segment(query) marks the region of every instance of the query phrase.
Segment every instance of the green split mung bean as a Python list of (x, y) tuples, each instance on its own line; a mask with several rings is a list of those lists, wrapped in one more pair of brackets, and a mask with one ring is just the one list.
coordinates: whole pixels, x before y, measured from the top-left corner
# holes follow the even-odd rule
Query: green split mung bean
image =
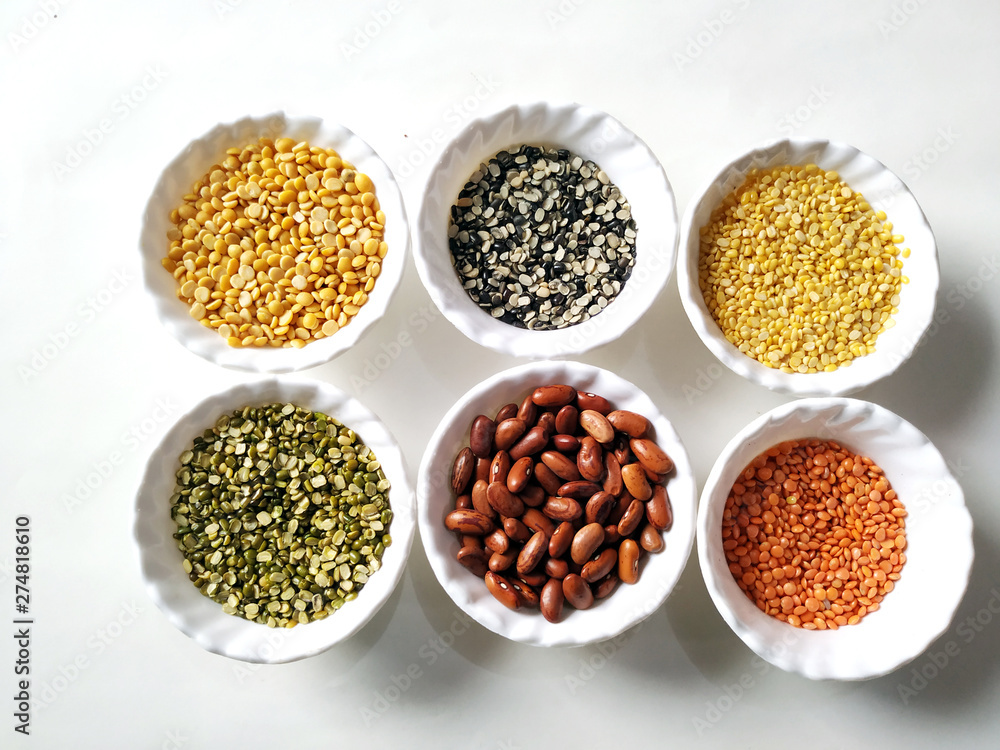
[(171, 499), (171, 515), (178, 527), (174, 536), (184, 556), (183, 567), (194, 584), (205, 595), (222, 605), (223, 611), (272, 627), (288, 627), (323, 619), (354, 598), (380, 566), (384, 551), (391, 543), (390, 484), (375, 455), (352, 430), (331, 417), (288, 403), (243, 408), (222, 416), (181, 455), (176, 487)]

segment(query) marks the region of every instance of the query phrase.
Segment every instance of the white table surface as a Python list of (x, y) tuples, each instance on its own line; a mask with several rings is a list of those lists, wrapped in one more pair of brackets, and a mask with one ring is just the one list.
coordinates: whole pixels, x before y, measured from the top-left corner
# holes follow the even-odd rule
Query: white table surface
[[(584, 747), (665, 738), (678, 747), (836, 747), (847, 741), (882, 747), (996, 747), (1000, 728), (1000, 510), (994, 482), (1000, 419), (1000, 245), (991, 226), (998, 206), (996, 124), (1000, 111), (1000, 6), (992, 2), (797, 3), (732, 0), (704, 3), (548, 1), (507, 3), (186, 1), (165, 3), (5, 0), (0, 11), (4, 170), (0, 183), (0, 235), (6, 340), (0, 382), (4, 396), (0, 521), (0, 746), (21, 748), (183, 748), (291, 746), (528, 748), (546, 742)], [(941, 263), (940, 322), (897, 374), (857, 394), (900, 413), (934, 440), (961, 480), (975, 523), (976, 560), (969, 590), (949, 631), (924, 655), (892, 675), (863, 683), (816, 683), (761, 665), (723, 622), (706, 594), (695, 554), (670, 599), (640, 627), (604, 646), (543, 650), (514, 644), (465, 621), (433, 576), (419, 541), (397, 593), (361, 633), (322, 655), (287, 666), (250, 667), (207, 653), (171, 626), (144, 593), (130, 536), (133, 498), (147, 455), (174, 418), (205, 395), (246, 379), (192, 356), (159, 327), (140, 281), (137, 246), (140, 215), (160, 169), (188, 140), (218, 122), (281, 108), (340, 121), (371, 143), (397, 174), (412, 221), (431, 162), (467, 119), (517, 101), (577, 100), (609, 111), (645, 139), (663, 163), (683, 213), (695, 190), (727, 159), (750, 146), (784, 134), (812, 135), (850, 142), (880, 159), (909, 183), (937, 234)], [(435, 423), (457, 396), (488, 375), (518, 362), (473, 345), (437, 314), (411, 263), (388, 314), (352, 352), (302, 375), (338, 384), (378, 412), (397, 437), (414, 472)], [(751, 385), (722, 370), (688, 325), (673, 279), (637, 328), (580, 359), (616, 371), (644, 388), (677, 426), (702, 483), (720, 449), (741, 426), (788, 398)], [(31, 737), (15, 733), (14, 524), (20, 514), (32, 518)], [(369, 384), (362, 373), (404, 332), (413, 340)], [(107, 475), (85, 499), (78, 484), (102, 466)], [(91, 150), (82, 143), (103, 123), (104, 131)]]

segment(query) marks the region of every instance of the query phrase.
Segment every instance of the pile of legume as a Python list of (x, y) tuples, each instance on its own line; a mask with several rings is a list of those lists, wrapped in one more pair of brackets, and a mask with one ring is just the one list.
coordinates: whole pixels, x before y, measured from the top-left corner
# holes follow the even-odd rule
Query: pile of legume
[(663, 533), (672, 526), (672, 509), (664, 483), (674, 463), (650, 436), (651, 425), (643, 415), (616, 409), (602, 396), (578, 391), (567, 385), (539, 386), (519, 404), (511, 403), (502, 407), (493, 419), (481, 414), (471, 424), (469, 445), (460, 452), (453, 466), (451, 487), (456, 496), (454, 509), (444, 518), (445, 526), (459, 537), (458, 561), (484, 582), (492, 595), (509, 609), (538, 608), (549, 622), (561, 621), (564, 603), (585, 610), (614, 591), (620, 581), (630, 585), (638, 580), (643, 555), (664, 549)]
[(450, 214), (449, 240), (454, 266), (470, 297), (492, 316), (517, 327), (539, 330), (557, 329), (583, 322), (602, 311), (620, 292), (634, 267), (636, 228), (628, 201), (599, 166), (567, 151), (524, 145), (497, 154), (470, 176)]
[(735, 482), (726, 503), (721, 530), (724, 549), (730, 570), (742, 590), (762, 611), (794, 626), (809, 629), (834, 629), (859, 622), (866, 614), (877, 610), (884, 596), (892, 591), (906, 559), (905, 510), (881, 469), (870, 458), (856, 455), (835, 442), (810, 439), (782, 443), (757, 456)]
[(750, 171), (744, 183), (718, 206), (700, 232), (699, 281), (705, 303), (726, 337), (744, 353), (769, 366), (787, 372), (809, 373), (831, 371), (875, 350), (877, 335), (894, 324), (891, 316), (898, 311), (900, 284), (905, 281), (899, 247), (904, 237), (894, 234), (884, 212), (876, 212), (834, 172), (826, 172), (811, 164)]
[(176, 488), (171, 500), (171, 515), (178, 527), (174, 536), (184, 556), (183, 567), (200, 592), (221, 604), (224, 612), (273, 627), (288, 627), (324, 618), (354, 598), (380, 566), (383, 553), (392, 540), (388, 532), (392, 517), (388, 495), (390, 485), (376, 457), (354, 432), (331, 417), (290, 404), (271, 404), (258, 407), (247, 407), (221, 417), (181, 455)]
[(195, 183), (179, 208), (171, 211), (170, 249), (162, 265), (178, 279), (178, 297), (189, 304), (191, 317), (218, 331), (231, 346), (301, 347), (313, 340), (330, 336), (349, 323), (369, 298), (388, 248), (382, 237), (385, 219), (369, 177), (359, 172), (334, 151), (280, 137), (275, 143), (263, 137), (258, 143), (228, 150), (226, 158)]

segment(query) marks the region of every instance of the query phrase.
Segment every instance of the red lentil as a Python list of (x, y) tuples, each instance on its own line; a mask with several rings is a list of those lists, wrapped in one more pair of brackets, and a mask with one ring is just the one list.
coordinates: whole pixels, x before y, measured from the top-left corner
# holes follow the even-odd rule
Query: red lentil
[(905, 509), (880, 468), (871, 458), (856, 455), (836, 442), (806, 439), (779, 443), (755, 458), (740, 474), (727, 499), (721, 528), (723, 545), (729, 567), (739, 587), (762, 611), (794, 626), (809, 629), (833, 629), (858, 622), (867, 614), (877, 610), (885, 595), (893, 589), (906, 559)]

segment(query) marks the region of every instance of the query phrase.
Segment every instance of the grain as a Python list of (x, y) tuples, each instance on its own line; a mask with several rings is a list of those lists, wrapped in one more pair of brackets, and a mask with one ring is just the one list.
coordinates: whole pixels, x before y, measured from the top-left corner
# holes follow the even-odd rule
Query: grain
[(903, 241), (882, 212), (876, 214), (860, 193), (854, 191), (834, 173), (812, 165), (751, 169), (742, 185), (722, 201), (699, 232), (699, 285), (706, 306), (727, 339), (743, 353), (772, 368), (786, 372), (809, 373), (834, 370), (874, 351), (878, 335), (893, 324), (891, 316), (898, 312), (901, 284), (905, 282), (899, 245)]
[(381, 211), (372, 180), (333, 151), (288, 138), (266, 139), (229, 151), (221, 164), (213, 165), (170, 214), (169, 249), (161, 264), (177, 279), (177, 297), (191, 305), (191, 316), (236, 347), (296, 347), (332, 335), (348, 324), (367, 302), (388, 249), (383, 237), (385, 214)]
[(727, 498), (721, 529), (723, 548), (731, 572), (742, 591), (764, 612), (796, 627), (808, 629), (833, 629), (856, 622), (879, 607), (885, 595), (893, 589), (906, 559), (905, 510), (881, 469), (869, 458), (856, 455), (835, 442), (812, 439), (780, 443), (755, 458), (741, 473)]

